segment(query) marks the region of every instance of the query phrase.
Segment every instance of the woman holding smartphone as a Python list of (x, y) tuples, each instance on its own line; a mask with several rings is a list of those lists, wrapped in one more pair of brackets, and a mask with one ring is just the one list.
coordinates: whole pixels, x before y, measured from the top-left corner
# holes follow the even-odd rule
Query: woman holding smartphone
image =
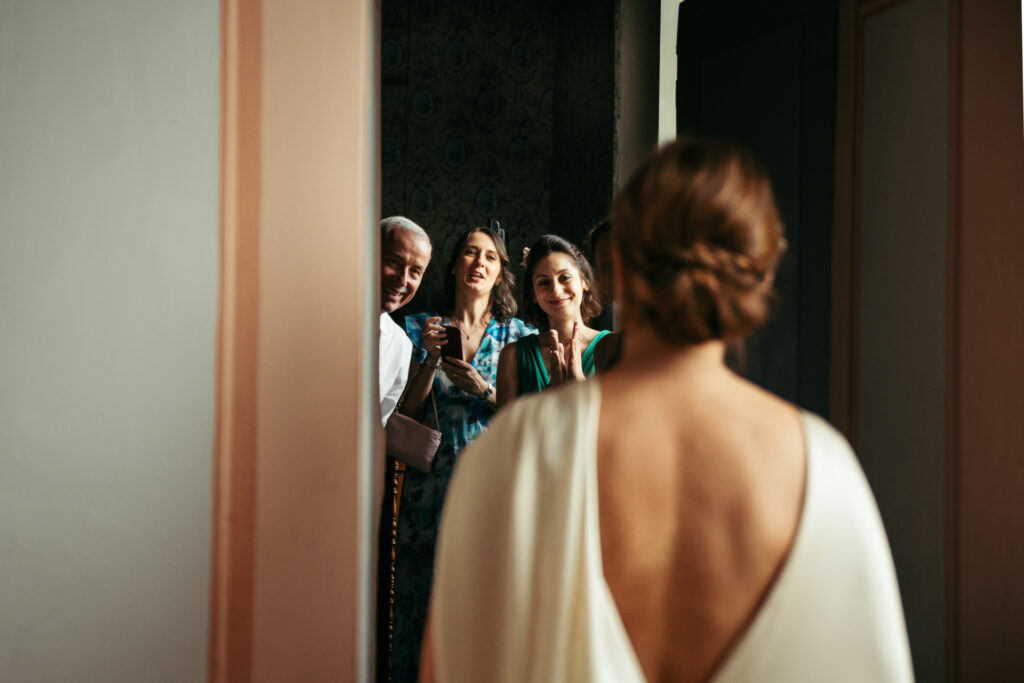
[(529, 248), (525, 260), (526, 273), (522, 291), (523, 313), (525, 320), (543, 330), (539, 336), (525, 338), (507, 346), (501, 353), (498, 371), (497, 406), (501, 407), (519, 395), (542, 391), (549, 386), (583, 380), (595, 372), (594, 352), (599, 340), (609, 333), (588, 327), (586, 323), (602, 312), (596, 293), (592, 268), (578, 248), (564, 238), (554, 235), (544, 235)]
[(460, 450), (484, 430), (496, 409), (495, 385), (499, 354), (506, 345), (536, 332), (515, 316), (517, 308), (512, 289), (514, 282), (504, 241), (496, 231), (484, 227), (471, 229), (457, 241), (448, 264), (445, 285), (447, 310), (444, 315), (430, 312), (408, 316), (405, 323), (420, 363), (410, 371), (411, 379), (400, 412), (410, 416), (433, 415), (430, 393), (436, 403), (442, 442), (430, 473), (406, 469), (399, 508), (395, 571), (394, 636), (392, 655), (392, 678), (395, 682), (416, 680), (421, 640), (431, 585), (436, 533), (446, 489)]

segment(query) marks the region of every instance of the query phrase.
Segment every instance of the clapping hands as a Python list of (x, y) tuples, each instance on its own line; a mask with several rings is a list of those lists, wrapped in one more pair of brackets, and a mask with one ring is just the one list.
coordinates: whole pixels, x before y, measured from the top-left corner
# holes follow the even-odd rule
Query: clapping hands
[(582, 367), (582, 352), (580, 340), (578, 336), (579, 323), (574, 323), (571, 338), (563, 343), (559, 338), (557, 331), (551, 330), (542, 334), (539, 343), (544, 364), (550, 378), (552, 385), (573, 381), (582, 381), (585, 377)]

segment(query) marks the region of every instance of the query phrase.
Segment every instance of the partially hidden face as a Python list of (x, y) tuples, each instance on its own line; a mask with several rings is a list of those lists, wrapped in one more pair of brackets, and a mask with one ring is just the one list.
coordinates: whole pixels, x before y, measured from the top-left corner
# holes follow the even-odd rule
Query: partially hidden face
[(412, 299), (419, 287), (431, 256), (431, 248), (427, 241), (411, 232), (397, 229), (382, 245), (382, 279), (381, 302), (382, 311), (390, 313), (400, 309)]
[(579, 317), (584, 293), (588, 290), (574, 261), (570, 255), (560, 252), (553, 252), (539, 260), (533, 270), (531, 283), (535, 300), (548, 317), (554, 319)]
[(456, 260), (454, 267), (456, 287), (480, 293), (489, 293), (494, 286), (501, 272), (501, 263), (500, 256), (491, 237), (481, 232), (475, 232), (470, 234)]

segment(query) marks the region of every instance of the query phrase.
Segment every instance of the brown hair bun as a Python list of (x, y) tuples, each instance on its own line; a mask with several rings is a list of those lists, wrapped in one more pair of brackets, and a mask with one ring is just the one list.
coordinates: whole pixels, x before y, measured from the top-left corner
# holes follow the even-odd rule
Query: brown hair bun
[(747, 335), (766, 321), (770, 308), (774, 271), (785, 249), (781, 225), (768, 177), (748, 152), (724, 143), (679, 139), (664, 146), (641, 166), (615, 200), (611, 214), (613, 238), (624, 266), (625, 280), (621, 295), (623, 316), (630, 321), (651, 327), (661, 337), (672, 344), (692, 344), (714, 339), (731, 339)]

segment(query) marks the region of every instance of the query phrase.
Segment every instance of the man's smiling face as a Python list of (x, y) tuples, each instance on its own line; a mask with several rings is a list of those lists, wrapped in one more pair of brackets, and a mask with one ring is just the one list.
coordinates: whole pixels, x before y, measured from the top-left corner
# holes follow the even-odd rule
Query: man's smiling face
[(406, 305), (413, 297), (418, 289), (431, 256), (431, 248), (427, 240), (407, 230), (397, 229), (382, 245), (382, 274), (381, 307), (384, 312), (391, 313)]

